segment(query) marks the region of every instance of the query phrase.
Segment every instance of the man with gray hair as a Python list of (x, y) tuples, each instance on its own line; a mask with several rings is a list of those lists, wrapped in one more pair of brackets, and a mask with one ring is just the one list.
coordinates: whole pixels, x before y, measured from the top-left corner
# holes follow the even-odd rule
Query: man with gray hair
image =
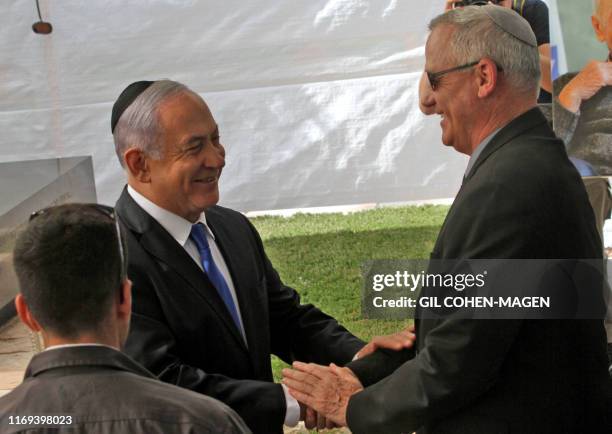
[[(164, 381), (217, 398), (236, 410), (255, 433), (281, 433), (283, 423), (294, 426), (301, 418), (312, 424), (320, 421), (287, 393), (286, 387), (273, 383), (270, 354), (274, 354), (289, 363), (296, 360), (343, 364), (374, 349), (382, 340), (366, 346), (332, 318), (310, 304), (301, 304), (297, 291), (284, 285), (265, 253), (259, 234), (245, 216), (238, 212), (216, 205), (219, 199), (218, 182), (225, 163), (225, 150), (220, 140), (219, 128), (206, 104), (199, 95), (180, 83), (168, 80), (135, 82), (126, 88), (113, 106), (111, 124), (118, 157), (127, 174), (128, 185), (117, 202), (116, 212), (125, 230), (129, 253), (128, 274), (134, 285), (132, 327), (124, 350)], [(391, 339), (390, 345), (411, 345), (413, 335), (406, 331)]]
[(535, 35), (540, 56), (541, 82), (540, 81), (541, 88), (538, 103), (551, 103), (552, 82), (551, 79), (551, 63), (549, 21), (549, 13), (547, 4), (542, 0), (491, 0), (487, 1), (467, 0), (446, 0), (445, 10), (449, 10), (458, 7), (469, 5), (485, 4), (490, 3), (512, 9), (527, 21)]
[[(536, 104), (540, 78), (536, 40), (528, 24), (511, 10), (492, 5), (454, 9), (432, 20), (426, 48), (425, 76), (429, 87), (421, 86), (420, 105), (428, 113), (441, 115), (442, 143), (470, 157), (461, 188), (450, 208), (431, 255), (439, 265), (442, 260), (497, 259), (602, 258), (602, 253), (592, 211), (581, 179)], [(338, 424), (347, 425), (353, 433), (445, 433), (486, 434), (513, 433), (532, 434), (607, 433), (605, 390), (607, 386), (605, 338), (602, 319), (465, 319), (459, 311), (434, 318), (417, 307), (415, 325), (417, 336), (416, 351), (409, 360), (376, 353), (340, 368), (297, 363), (282, 373), (292, 395)], [(427, 287), (420, 294), (428, 296)]]

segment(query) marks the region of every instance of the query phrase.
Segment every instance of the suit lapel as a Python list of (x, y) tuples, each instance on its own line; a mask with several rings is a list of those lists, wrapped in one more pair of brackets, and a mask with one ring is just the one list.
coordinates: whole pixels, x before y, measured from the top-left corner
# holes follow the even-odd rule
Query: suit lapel
[[(257, 300), (252, 299), (254, 292), (252, 286), (258, 282), (252, 282), (252, 278), (241, 271), (245, 268), (240, 264), (247, 264), (249, 259), (241, 256), (244, 251), (243, 246), (238, 245), (235, 238), (230, 232), (231, 228), (226, 225), (217, 213), (206, 211), (206, 218), (207, 224), (215, 236), (215, 241), (221, 252), (231, 275), (239, 306), (251, 360), (255, 367), (259, 364), (255, 356), (258, 352), (256, 347), (259, 341), (257, 334), (260, 328), (258, 324), (255, 316), (257, 312)], [(231, 256), (228, 252), (232, 252)]]
[(461, 194), (477, 171), (492, 154), (516, 137), (523, 134), (527, 130), (546, 123), (546, 119), (539, 108), (535, 107), (520, 115), (505, 126), (496, 134), (488, 145), (487, 145), (479, 156), (471, 170), (464, 179), (458, 192), (446, 216), (437, 238), (432, 254), (434, 256), (439, 256), (443, 247), (442, 245), (447, 224), (451, 217), (455, 209), (455, 205), (461, 201)]
[(543, 124), (547, 123), (546, 119), (538, 107), (534, 107), (511, 121), (499, 131), (481, 153), (463, 183), (467, 184), (477, 171), (480, 166), (487, 160), (489, 156), (516, 137), (525, 133), (525, 131)]
[[(456, 205), (461, 202), (461, 194), (465, 189), (474, 175), (478, 170), (491, 155), (518, 136), (523, 134), (528, 130), (547, 123), (546, 119), (538, 107), (531, 109), (514, 119), (499, 131), (481, 153), (469, 173), (464, 179), (458, 192), (447, 214), (436, 240), (432, 254), (430, 259), (456, 259), (445, 257), (443, 244), (448, 221), (452, 218)], [(417, 343), (419, 349), (423, 344), (426, 333), (443, 320), (437, 319), (418, 319), (418, 338)], [(420, 309), (417, 308), (418, 316)]]
[(170, 268), (191, 287), (210, 307), (219, 317), (244, 350), (247, 351), (244, 341), (224, 303), (217, 291), (210, 282), (205, 273), (201, 270), (190, 256), (162, 226), (145, 212), (129, 195), (125, 188), (117, 205), (117, 212), (122, 222), (131, 230), (140, 234), (140, 245), (161, 262)]

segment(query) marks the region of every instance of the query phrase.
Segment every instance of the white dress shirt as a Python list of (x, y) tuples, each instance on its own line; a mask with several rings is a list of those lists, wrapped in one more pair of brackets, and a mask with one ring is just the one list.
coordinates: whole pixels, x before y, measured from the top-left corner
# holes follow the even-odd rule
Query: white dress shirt
[[(148, 199), (128, 185), (127, 189), (128, 193), (137, 204), (164, 228), (190, 256), (201, 270), (203, 270), (198, 249), (195, 243), (189, 237), (193, 223), (171, 212), (160, 207)], [(226, 282), (235, 305), (240, 321), (240, 330), (246, 344), (245, 333), (239, 304), (237, 299), (235, 287), (230, 272), (218, 246), (217, 246), (214, 235), (206, 223), (206, 218), (203, 212), (198, 221), (204, 225), (207, 239), (214, 262), (223, 276)], [(300, 410), (298, 402), (288, 392), (287, 388), (283, 385), (282, 386), (287, 405), (287, 409), (284, 423), (288, 426), (295, 426), (299, 422)]]

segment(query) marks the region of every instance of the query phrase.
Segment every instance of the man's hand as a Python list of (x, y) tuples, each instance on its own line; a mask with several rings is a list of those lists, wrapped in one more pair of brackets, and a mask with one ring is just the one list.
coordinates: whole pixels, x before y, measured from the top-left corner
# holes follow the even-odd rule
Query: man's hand
[(450, 10), (454, 8), (454, 3), (458, 0), (448, 0), (445, 2), (445, 6), (444, 11), (446, 11)]
[(363, 386), (349, 368), (340, 368), (333, 364), (328, 367), (310, 363), (293, 362), (293, 369), (284, 369), (282, 382), (289, 388), (289, 392), (300, 402), (311, 408), (339, 426), (346, 426), (346, 412), (349, 399), (353, 394), (363, 390)]
[(375, 337), (356, 354), (356, 358), (361, 358), (368, 355), (381, 348), (398, 351), (404, 349), (410, 348), (413, 346), (416, 339), (414, 325), (412, 325), (403, 330), (393, 334)]
[(568, 110), (575, 113), (579, 110), (581, 102), (589, 99), (603, 87), (612, 84), (612, 62), (607, 62), (591, 61), (568, 83), (567, 83), (560, 93), (558, 98), (560, 103)]
[(300, 415), (299, 420), (304, 421), (305, 427), (310, 430), (314, 428), (317, 424), (317, 413), (312, 409), (308, 407), (304, 404), (298, 401), (300, 409)]
[(554, 92), (552, 88), (551, 67), (551, 53), (550, 44), (546, 43), (538, 46), (540, 65), (541, 75), (541, 82), (540, 84), (541, 88), (550, 93)]
[(300, 420), (304, 421), (305, 427), (310, 430), (315, 429), (330, 429), (338, 427), (335, 423), (321, 415), (311, 408), (300, 402), (299, 401), (300, 411)]

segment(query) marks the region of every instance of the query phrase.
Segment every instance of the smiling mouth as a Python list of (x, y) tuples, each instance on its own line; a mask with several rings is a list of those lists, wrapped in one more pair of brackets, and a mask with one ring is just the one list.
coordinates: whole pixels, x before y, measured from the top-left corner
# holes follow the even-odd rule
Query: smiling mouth
[(218, 176), (213, 176), (215, 175), (211, 176), (195, 179), (194, 182), (206, 184), (210, 184), (218, 181)]

